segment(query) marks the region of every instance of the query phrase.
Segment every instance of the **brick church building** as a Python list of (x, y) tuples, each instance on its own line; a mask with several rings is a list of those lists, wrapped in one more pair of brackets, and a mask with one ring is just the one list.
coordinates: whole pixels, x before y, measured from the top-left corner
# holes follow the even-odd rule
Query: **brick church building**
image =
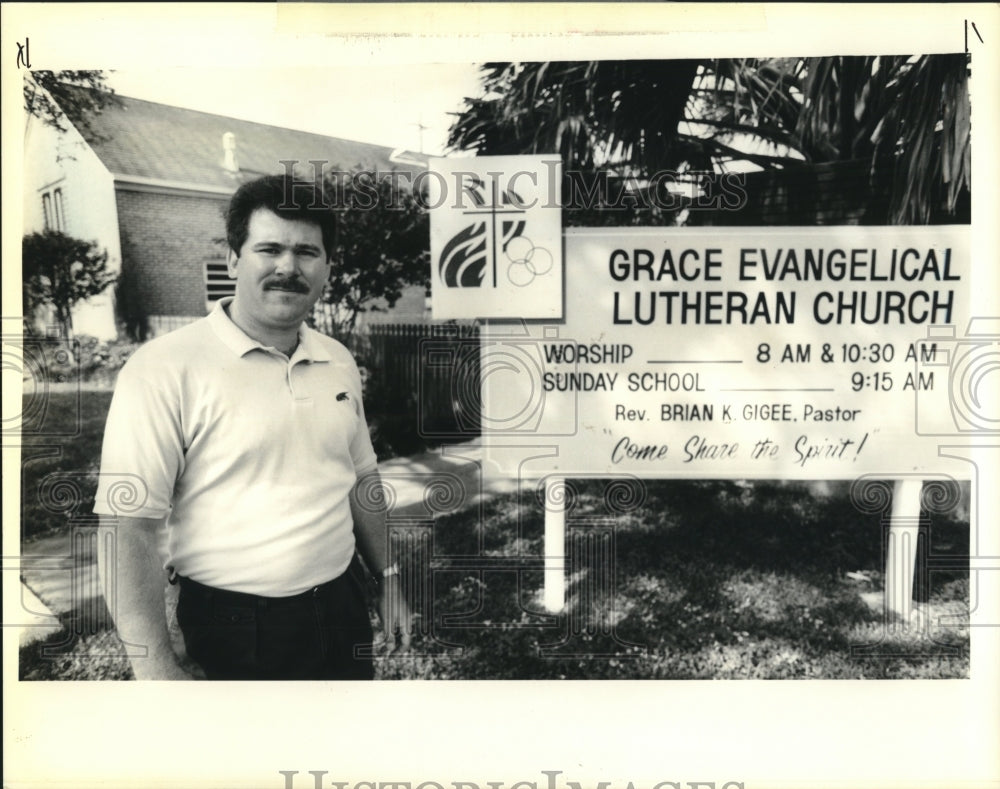
[[(311, 178), (313, 170), (309, 160), (327, 161), (332, 169), (400, 170), (417, 171), (426, 169), (426, 158), (414, 152), (336, 138), (119, 96), (118, 101), (91, 118), (89, 128), (59, 132), (29, 117), (25, 136), (24, 233), (53, 229), (96, 243), (109, 253), (109, 267), (117, 272), (127, 268), (134, 284), (133, 308), (145, 314), (151, 335), (161, 334), (206, 314), (217, 299), (233, 291), (234, 283), (226, 275), (223, 212), (231, 194), (241, 183), (264, 174), (285, 172), (282, 160), (298, 160)], [(75, 332), (109, 340), (117, 334), (112, 288), (74, 310)], [(427, 313), (423, 288), (411, 288), (384, 319), (400, 322), (423, 321)]]

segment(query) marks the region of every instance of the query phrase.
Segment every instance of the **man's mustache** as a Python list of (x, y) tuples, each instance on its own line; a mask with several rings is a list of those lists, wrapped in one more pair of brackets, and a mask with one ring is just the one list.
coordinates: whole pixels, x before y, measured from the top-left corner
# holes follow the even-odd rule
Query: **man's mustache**
[(306, 294), (310, 291), (308, 284), (296, 277), (280, 277), (267, 280), (264, 284), (264, 290), (276, 290), (287, 291)]

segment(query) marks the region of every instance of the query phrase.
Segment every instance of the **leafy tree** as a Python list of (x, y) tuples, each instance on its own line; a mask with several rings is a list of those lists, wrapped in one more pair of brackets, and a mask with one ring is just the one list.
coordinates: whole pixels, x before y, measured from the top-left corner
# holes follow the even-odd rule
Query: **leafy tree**
[(81, 301), (101, 293), (115, 281), (115, 275), (107, 270), (108, 251), (99, 251), (96, 243), (79, 240), (57, 231), (48, 230), (23, 236), (22, 244), (23, 309), (26, 320), (33, 317), (40, 306), (49, 305), (53, 308), (62, 338), (73, 337), (72, 308)]
[(391, 308), (409, 285), (429, 286), (428, 239), (428, 221), (418, 197), (409, 191), (401, 174), (372, 173), (356, 169), (350, 173), (336, 172), (329, 177), (326, 185), (329, 201), (338, 213), (338, 227), (331, 274), (314, 316), (317, 327), (332, 335), (342, 337), (351, 333), (361, 313), (383, 309), (372, 301), (382, 299)]
[[(114, 286), (114, 308), (116, 320), (120, 333), (133, 342), (145, 342), (150, 336), (150, 325), (148, 309), (146, 305), (148, 296), (143, 290), (141, 277), (133, 256), (123, 254), (121, 268)], [(122, 232), (123, 253), (128, 244), (127, 234)]]
[[(466, 107), (450, 129), (449, 146), (488, 155), (559, 153), (565, 165), (563, 194), (588, 194), (584, 205), (570, 199), (565, 207), (567, 224), (645, 223), (658, 221), (634, 202), (614, 200), (621, 193), (608, 194), (600, 186), (602, 179), (644, 175), (658, 170), (675, 168), (688, 154), (675, 132), (681, 121), (699, 62), (687, 60), (517, 63), (488, 63), (482, 66), (484, 97), (466, 99)], [(605, 211), (614, 202), (615, 212)]]
[[(772, 100), (772, 107), (754, 106), (754, 93), (741, 84), (734, 89), (736, 111), (725, 120), (752, 124), (756, 117), (758, 134), (773, 143), (783, 143), (808, 162), (827, 162), (868, 159), (873, 179), (888, 179), (892, 184), (889, 211), (891, 222), (898, 224), (926, 224), (935, 213), (954, 214), (960, 202), (969, 198), (971, 170), (970, 107), (968, 88), (968, 58), (962, 54), (951, 55), (811, 58), (775, 61), (778, 67), (754, 84), (757, 98), (764, 95)], [(735, 82), (740, 74), (760, 75), (760, 61), (735, 61), (728, 66)]]
[(748, 162), (763, 168), (781, 168), (804, 162), (819, 163), (868, 158), (873, 177), (889, 176), (893, 183), (890, 217), (896, 223), (925, 223), (936, 210), (951, 214), (968, 195), (970, 173), (968, 67), (965, 55), (931, 55), (919, 57), (857, 57), (519, 63), (487, 63), (483, 68), (484, 97), (469, 100), (450, 131), (450, 146), (483, 154), (560, 153), (568, 169), (593, 174), (602, 172), (641, 178), (662, 170), (694, 169), (724, 171), (735, 162)]
[(96, 136), (89, 126), (88, 117), (118, 103), (113, 90), (107, 85), (106, 72), (98, 70), (33, 70), (26, 73), (23, 85), (24, 108), (27, 114), (40, 120), (47, 125), (59, 131), (66, 131), (71, 123), (81, 131), (87, 130), (92, 138)]

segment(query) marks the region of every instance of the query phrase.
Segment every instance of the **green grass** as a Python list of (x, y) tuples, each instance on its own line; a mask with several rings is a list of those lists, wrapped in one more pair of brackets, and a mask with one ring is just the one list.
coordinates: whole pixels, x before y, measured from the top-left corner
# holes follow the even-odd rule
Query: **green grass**
[[(879, 515), (862, 515), (850, 503), (848, 483), (823, 484), (657, 481), (643, 485), (644, 503), (633, 509), (614, 498), (603, 480), (576, 481), (566, 514), (571, 544), (580, 545), (605, 533), (604, 546), (614, 545), (614, 562), (570, 561), (567, 612), (555, 617), (541, 606), (543, 510), (533, 491), (494, 498), (478, 510), (441, 517), (430, 527), (433, 546), (433, 586), (427, 599), (413, 601), (422, 616), (410, 653), (378, 659), (379, 678), (503, 679), (582, 678), (952, 678), (969, 676), (968, 567), (960, 558), (969, 555), (968, 489), (955, 513), (931, 517), (928, 538), (931, 555), (951, 558), (953, 569), (934, 573), (916, 591), (935, 616), (929, 628), (904, 634), (861, 600), (861, 593), (879, 594), (883, 553)], [(89, 512), (96, 483), (101, 435), (110, 392), (84, 392), (77, 407), (76, 395), (53, 394), (45, 419), (79, 427), (69, 439), (39, 439), (25, 448), (23, 532), (27, 538), (66, 529), (67, 517), (39, 496), (39, 485), (51, 472), (80, 471), (78, 513)], [(65, 631), (21, 651), (21, 676), (26, 679), (126, 679), (132, 675), (113, 633), (99, 627), (61, 647), (76, 620), (72, 611), (64, 617)], [(508, 558), (521, 566), (505, 570), (459, 570), (455, 557), (476, 554), (481, 544), (484, 555)], [(43, 657), (42, 648), (55, 646), (57, 654)]]
[(20, 650), (20, 678), (27, 681), (50, 680), (130, 680), (135, 677), (117, 634), (106, 626), (97, 627), (78, 634), (76, 625), (80, 620), (81, 612), (73, 611), (59, 617), (64, 629)]
[[(55, 532), (66, 527), (68, 519), (89, 514), (93, 507), (104, 427), (112, 393), (108, 391), (61, 391), (48, 393), (43, 403), (29, 410), (33, 417), (26, 426), (22, 451), (22, 539), (26, 540)], [(49, 487), (58, 478), (68, 483), (54, 491)]]
[[(416, 643), (413, 657), (383, 660), (382, 676), (405, 678), (615, 679), (786, 678), (955, 678), (968, 676), (968, 571), (939, 572), (921, 591), (936, 621), (917, 633), (903, 633), (863, 602), (859, 594), (881, 589), (880, 523), (853, 510), (843, 484), (828, 495), (815, 495), (809, 486), (772, 483), (688, 482), (649, 482), (643, 507), (617, 517), (613, 525), (569, 527), (580, 541), (588, 530), (610, 528), (615, 546), (615, 562), (570, 568), (568, 615), (548, 620), (541, 604), (539, 571), (467, 573), (441, 571), (431, 613), (436, 627)], [(496, 556), (537, 556), (542, 551), (542, 514), (539, 506), (512, 496), (494, 500), (482, 515), (481, 536), (486, 550)], [(435, 527), (438, 555), (469, 549), (476, 524), (464, 515), (442, 519)], [(613, 514), (601, 494), (604, 482), (576, 483), (579, 492), (568, 518), (608, 520)], [(930, 541), (938, 556), (945, 548), (966, 552), (968, 522), (938, 516), (931, 524)], [(596, 572), (610, 579), (595, 599)], [(466, 627), (448, 626), (448, 621), (464, 614)], [(845, 573), (867, 569), (860, 581)], [(936, 623), (942, 616), (953, 617), (949, 626)]]

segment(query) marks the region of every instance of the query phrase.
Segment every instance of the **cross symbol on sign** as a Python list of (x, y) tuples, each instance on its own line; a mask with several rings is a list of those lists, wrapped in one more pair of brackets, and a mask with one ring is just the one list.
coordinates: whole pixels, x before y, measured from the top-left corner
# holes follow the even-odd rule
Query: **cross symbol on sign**
[[(523, 208), (510, 208), (505, 206), (524, 204), (519, 195), (510, 190), (501, 193), (496, 179), (494, 176), (491, 180), (491, 202), (487, 205), (481, 193), (484, 183), (476, 179), (473, 185), (472, 197), (478, 208), (463, 211), (462, 214), (477, 215), (488, 215), (490, 224), (490, 243), (492, 262), (492, 284), (495, 289), (497, 285), (497, 215), (505, 215), (524, 214), (528, 212)], [(518, 227), (513, 228), (512, 238), (520, 235), (524, 228), (524, 222), (520, 222)], [(508, 228), (505, 223), (503, 229), (505, 236)]]

